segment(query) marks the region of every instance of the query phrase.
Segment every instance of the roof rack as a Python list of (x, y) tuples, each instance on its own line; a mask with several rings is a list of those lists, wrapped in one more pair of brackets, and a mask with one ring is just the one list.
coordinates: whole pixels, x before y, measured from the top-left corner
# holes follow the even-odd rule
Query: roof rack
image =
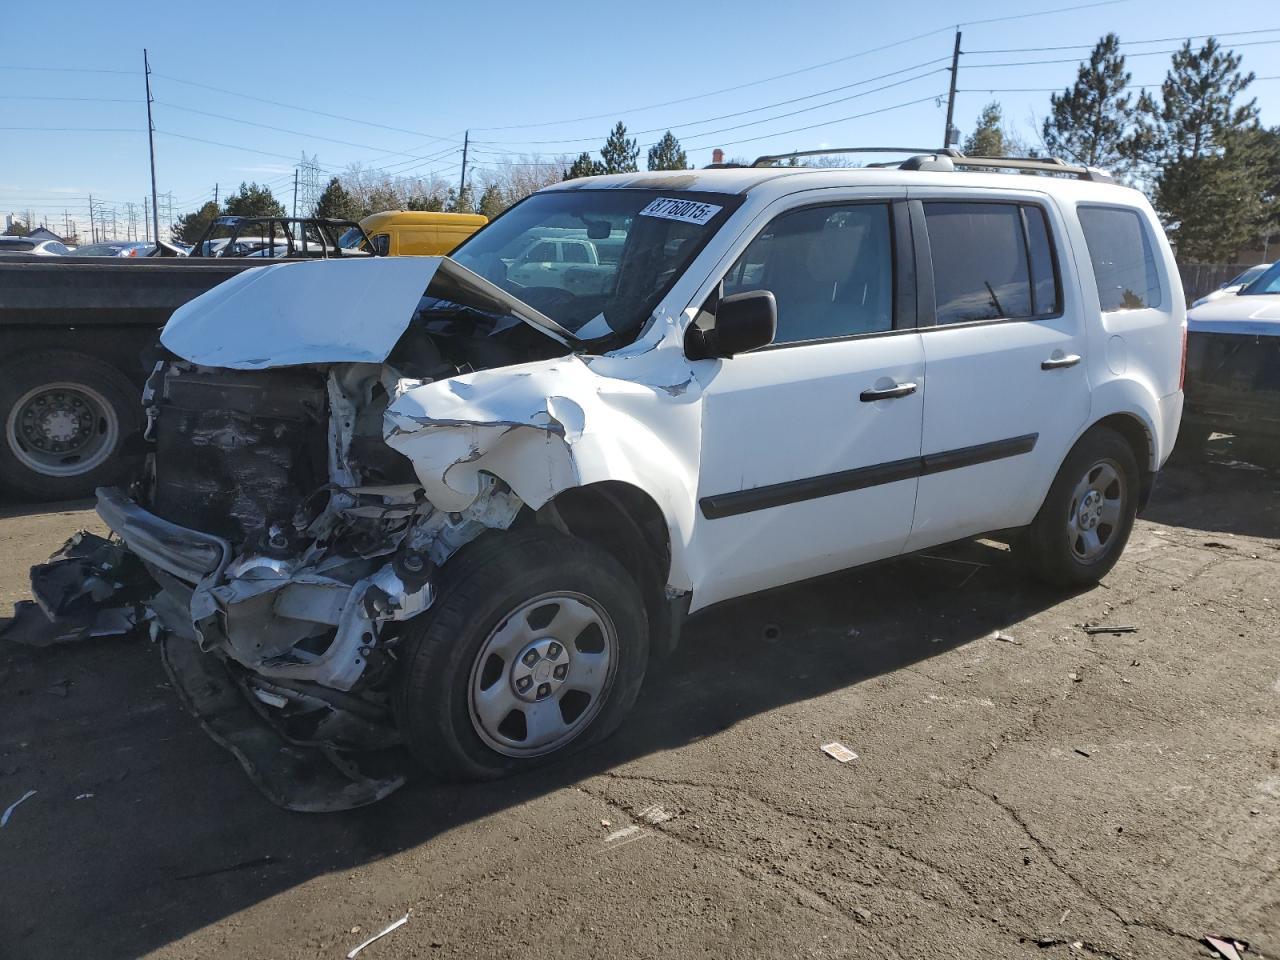
[(1106, 183), (1115, 182), (1113, 177), (1105, 171), (1093, 167), (1069, 165), (1059, 158), (1049, 157), (992, 157), (968, 156), (953, 148), (926, 150), (897, 147), (853, 147), (802, 151), (758, 157), (750, 166), (765, 167), (785, 159), (853, 153), (905, 153), (913, 155), (903, 160), (874, 163), (868, 166), (879, 168), (895, 167), (907, 171), (951, 172), (963, 168), (1027, 172), (1069, 176), (1082, 180)]

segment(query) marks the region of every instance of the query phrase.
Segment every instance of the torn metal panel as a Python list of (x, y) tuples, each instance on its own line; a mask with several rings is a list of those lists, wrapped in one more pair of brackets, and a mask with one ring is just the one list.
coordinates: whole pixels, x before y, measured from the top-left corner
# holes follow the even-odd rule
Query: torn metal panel
[(488, 475), (501, 478), (523, 502), (535, 510), (564, 490), (597, 482), (618, 481), (633, 484), (653, 498), (667, 518), (673, 541), (670, 587), (683, 591), (692, 587), (683, 562), (683, 547), (692, 528), (701, 417), (700, 387), (673, 336), (659, 344), (611, 356), (584, 358), (573, 356), (472, 373), (433, 383), (407, 382), (386, 409), (385, 442), (412, 461), (427, 500), (443, 511), (465, 510), (475, 501)]

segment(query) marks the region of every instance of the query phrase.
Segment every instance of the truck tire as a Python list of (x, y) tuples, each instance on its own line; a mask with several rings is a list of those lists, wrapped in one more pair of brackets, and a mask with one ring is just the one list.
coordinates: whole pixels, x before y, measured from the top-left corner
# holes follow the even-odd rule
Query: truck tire
[(48, 501), (89, 497), (96, 487), (119, 481), (130, 465), (124, 453), (126, 439), (141, 429), (140, 391), (117, 369), (88, 355), (58, 350), (45, 350), (24, 354), (0, 366), (0, 485), (25, 498)]
[(520, 532), (487, 534), (462, 549), (445, 567), (442, 593), (421, 625), (411, 621), (404, 643), (395, 697), (396, 718), (411, 753), (435, 775), (452, 780), (487, 780), (539, 766), (603, 739), (616, 729), (637, 698), (647, 666), (649, 640), (645, 609), (638, 588), (618, 561), (598, 547), (544, 528)]
[(1057, 586), (1080, 587), (1095, 584), (1111, 570), (1124, 550), (1136, 516), (1140, 475), (1133, 449), (1121, 435), (1106, 427), (1096, 427), (1081, 437), (1069, 453), (1023, 540), (1031, 572), (1040, 579)]

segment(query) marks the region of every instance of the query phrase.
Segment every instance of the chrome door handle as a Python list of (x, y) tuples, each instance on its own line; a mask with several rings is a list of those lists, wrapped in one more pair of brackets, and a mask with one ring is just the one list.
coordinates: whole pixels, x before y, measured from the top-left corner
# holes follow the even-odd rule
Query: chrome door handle
[(885, 399), (899, 398), (912, 394), (917, 390), (917, 384), (912, 382), (898, 383), (891, 387), (879, 389), (868, 389), (861, 392), (860, 397), (861, 402), (872, 402)]
[(1041, 370), (1050, 370), (1068, 368), (1079, 364), (1082, 356), (1073, 354), (1059, 357), (1055, 357), (1042, 361), (1041, 366)]

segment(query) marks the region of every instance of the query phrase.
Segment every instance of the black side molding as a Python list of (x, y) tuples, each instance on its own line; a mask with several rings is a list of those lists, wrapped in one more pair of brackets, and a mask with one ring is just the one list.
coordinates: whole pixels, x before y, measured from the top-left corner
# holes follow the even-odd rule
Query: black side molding
[(1028, 453), (1034, 449), (1039, 435), (1034, 433), (1022, 436), (848, 470), (727, 493), (704, 496), (699, 502), (701, 513), (708, 519), (719, 519), (770, 508), (967, 467)]

